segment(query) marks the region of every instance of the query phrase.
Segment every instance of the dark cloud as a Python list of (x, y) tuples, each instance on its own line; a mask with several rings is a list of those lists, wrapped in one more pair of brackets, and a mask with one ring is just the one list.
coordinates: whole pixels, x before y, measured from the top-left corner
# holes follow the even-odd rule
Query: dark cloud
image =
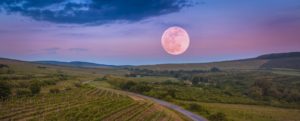
[(129, 22), (133, 22), (141, 20), (147, 18), (166, 14), (180, 11), (184, 7), (190, 6), (193, 4), (187, 0), (0, 0), (0, 7), (4, 9), (8, 14), (15, 13), (19, 13), (25, 16), (31, 17), (36, 20), (53, 22), (57, 23), (74, 24), (104, 24), (114, 22), (118, 22), (122, 21)]

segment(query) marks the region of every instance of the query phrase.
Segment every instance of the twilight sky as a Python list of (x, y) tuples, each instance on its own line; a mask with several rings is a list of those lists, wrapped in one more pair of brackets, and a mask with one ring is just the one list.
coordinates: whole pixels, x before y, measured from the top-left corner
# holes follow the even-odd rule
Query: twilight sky
[[(181, 63), (204, 62), (228, 60), (252, 57), (262, 54), (270, 53), (296, 51), (300, 51), (300, 0), (294, 0), (190, 0), (0, 0), (0, 57), (11, 58), (31, 61), (36, 60), (83, 61), (94, 62), (104, 64), (109, 64), (124, 65), (131, 64), (135, 65), (146, 64), (169, 63)], [(164, 30), (172, 26), (179, 26), (186, 29), (190, 36), (191, 41), (190, 46), (184, 54), (176, 56), (167, 54), (163, 49), (161, 45), (161, 37)]]

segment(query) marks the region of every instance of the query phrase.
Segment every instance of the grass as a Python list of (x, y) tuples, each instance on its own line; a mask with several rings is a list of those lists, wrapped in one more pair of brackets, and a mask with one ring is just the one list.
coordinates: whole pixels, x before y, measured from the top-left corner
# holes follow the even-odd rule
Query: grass
[(298, 109), (294, 109), (280, 108), (268, 106), (253, 105), (235, 104), (214, 103), (195, 102), (193, 101), (183, 101), (177, 100), (173, 102), (175, 103), (189, 110), (190, 110), (189, 105), (193, 104), (197, 104), (201, 107), (197, 110), (191, 110), (194, 112), (207, 118), (209, 118), (209, 116), (213, 114), (220, 113), (225, 114), (227, 120), (230, 121), (299, 121), (300, 117), (300, 110)]
[(212, 103), (200, 103), (203, 107), (207, 109), (212, 113), (221, 112), (225, 114), (229, 120), (236, 121), (242, 121), (240, 120), (247, 121), (299, 121), (300, 119), (300, 110), (292, 109), (288, 109), (280, 108), (265, 106), (250, 105), (232, 104)]
[[(119, 82), (114, 80), (121, 80), (124, 82), (129, 81), (133, 81), (137, 83), (127, 89), (134, 89), (138, 87), (138, 81), (150, 87), (150, 91), (140, 92), (139, 93), (158, 98), (181, 105), (187, 109), (193, 111), (195, 111), (188, 107), (191, 102), (199, 104), (204, 108), (203, 110), (199, 109), (200, 110), (199, 114), (208, 118), (215, 114), (221, 113), (225, 115), (228, 120), (233, 121), (296, 121), (300, 120), (299, 113), (300, 115), (299, 104), (296, 102), (292, 102), (290, 103), (282, 101), (273, 99), (274, 100), (265, 100), (252, 98), (242, 93), (246, 88), (247, 90), (247, 85), (252, 85), (254, 79), (265, 77), (272, 78), (274, 81), (273, 85), (278, 85), (282, 84), (286, 87), (293, 88), (297, 89), (297, 86), (299, 77), (295, 76), (285, 75), (279, 75), (270, 73), (251, 71), (241, 72), (231, 71), (233, 72), (211, 73), (206, 73), (203, 75), (211, 80), (221, 80), (225, 83), (219, 83), (223, 87), (217, 87), (214, 85), (201, 85), (195, 86), (182, 84), (178, 79), (177, 82), (179, 83), (169, 83), (167, 84), (162, 81), (156, 81), (161, 79), (160, 78), (154, 77), (148, 77), (134, 78), (137, 80), (133, 80), (129, 78), (117, 77), (121, 79), (111, 77), (111, 79), (106, 80), (111, 82), (112, 86)], [(236, 81), (241, 81), (245, 85), (240, 88), (233, 88), (232, 85), (237, 84)], [(161, 83), (150, 83), (152, 82), (163, 82)], [(146, 80), (142, 78), (147, 78), (147, 82)], [(179, 101), (180, 103), (175, 102)]]
[[(134, 99), (130, 97), (125, 93), (118, 93), (110, 88), (117, 88), (111, 82), (103, 80), (97, 81), (92, 81), (98, 78), (102, 78), (105, 74), (113, 75), (115, 82), (132, 81), (136, 83), (143, 82), (150, 86), (151, 90), (142, 94), (164, 99), (168, 96), (168, 101), (179, 101), (184, 107), (193, 101), (206, 109), (210, 114), (214, 114), (218, 112), (224, 113), (229, 120), (238, 121), (280, 121), (284, 120), (296, 121), (300, 119), (299, 114), (299, 109), (295, 109), (279, 108), (268, 106), (263, 102), (258, 101), (244, 95), (243, 90), (248, 86), (252, 84), (256, 78), (266, 77), (274, 79), (275, 84), (279, 84), (287, 87), (296, 89), (299, 84), (298, 79), (298, 73), (293, 70), (285, 70), (281, 69), (271, 70), (275, 75), (271, 74), (263, 75), (264, 70), (259, 71), (253, 70), (233, 70), (217, 73), (205, 73), (197, 75), (207, 78), (213, 82), (217, 82), (223, 86), (220, 88), (213, 85), (217, 83), (212, 83), (208, 86), (202, 85), (195, 86), (183, 84), (180, 80), (173, 77), (159, 76), (124, 77), (128, 70), (109, 68), (84, 68), (64, 67), (44, 65), (18, 61), (8, 60), (0, 60), (0, 64), (7, 64), (13, 73), (1, 73), (7, 70), (0, 71), (0, 80), (8, 81), (13, 89), (13, 94), (5, 101), (0, 101), (0, 120), (74, 120), (131, 120), (135, 121), (144, 120), (148, 121), (155, 120), (177, 120), (187, 120), (182, 115), (153, 103), (148, 101)], [(55, 82), (55, 84), (43, 86), (40, 94), (24, 97), (15, 97), (15, 90), (26, 88), (26, 84), (35, 81), (45, 82), (50, 80)], [(230, 66), (240, 63), (238, 62), (228, 62), (224, 63), (214, 63), (200, 66), (191, 64), (179, 66), (175, 66), (176, 68), (193, 69), (192, 66), (196, 68), (208, 68), (218, 65), (222, 67), (221, 69), (232, 69)], [(252, 66), (257, 67), (265, 61), (246, 61), (247, 65), (236, 65), (241, 68), (252, 69), (247, 66)], [(49, 93), (51, 89), (58, 89), (59, 93), (55, 94)], [(162, 83), (169, 79), (175, 84)], [(74, 84), (79, 83), (79, 88)], [(281, 106), (285, 102), (279, 102)], [(233, 88), (234, 85), (239, 88)], [(250, 104), (259, 104), (257, 105), (248, 105)], [(199, 114), (203, 115), (200, 111)]]
[(104, 81), (93, 81), (89, 83), (91, 85), (95, 87), (99, 87), (112, 88), (112, 87), (108, 82)]
[[(138, 121), (142, 119), (157, 120), (159, 121), (167, 119), (171, 121), (181, 121), (185, 120), (171, 112), (167, 109), (158, 105), (154, 106), (153, 102), (142, 100), (136, 100), (125, 93), (117, 93), (111, 89), (101, 89), (97, 87), (112, 88), (109, 83), (102, 81), (91, 81), (97, 78), (101, 78), (107, 74), (118, 76), (125, 75), (128, 70), (111, 68), (81, 68), (57, 66), (44, 65), (12, 60), (0, 59), (0, 64), (4, 64), (9, 66), (9, 68), (0, 68), (0, 81), (8, 82), (10, 87), (12, 88), (12, 94), (5, 100), (0, 100), (0, 120), (40, 120), (63, 121), (70, 120), (68, 121), (81, 120), (121, 120), (125, 119), (127, 120)], [(32, 81), (42, 83), (40, 94), (16, 96), (16, 92), (21, 89), (28, 89)], [(149, 115), (154, 113), (165, 114), (158, 117), (149, 117)], [(148, 116), (149, 109), (151, 112)], [(57, 90), (52, 92), (49, 90)], [(51, 84), (45, 83), (50, 82)]]

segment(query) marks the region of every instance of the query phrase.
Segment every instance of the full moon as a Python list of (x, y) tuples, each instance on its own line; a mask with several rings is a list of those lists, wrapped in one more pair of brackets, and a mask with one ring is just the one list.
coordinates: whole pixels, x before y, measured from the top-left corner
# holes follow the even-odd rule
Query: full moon
[(175, 55), (179, 55), (183, 53), (188, 49), (190, 41), (188, 33), (182, 28), (181, 27), (173, 26), (175, 27), (171, 27), (164, 31), (164, 32), (161, 39), (161, 43), (165, 51), (170, 54)]

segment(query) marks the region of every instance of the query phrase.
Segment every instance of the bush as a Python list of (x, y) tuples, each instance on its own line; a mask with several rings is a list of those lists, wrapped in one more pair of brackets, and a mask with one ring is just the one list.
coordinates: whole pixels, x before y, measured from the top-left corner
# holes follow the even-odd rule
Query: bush
[(129, 90), (134, 86), (138, 84), (132, 81), (129, 81), (121, 84), (120, 83), (120, 88), (124, 90)]
[(196, 103), (193, 103), (189, 104), (189, 105), (188, 109), (195, 112), (198, 112), (205, 115), (209, 114), (209, 111), (205, 109), (205, 108), (200, 105)]
[(39, 94), (41, 89), (41, 85), (39, 81), (35, 81), (31, 82), (30, 88), (31, 92), (33, 95), (38, 94)]
[(198, 111), (202, 108), (199, 104), (193, 103), (189, 104), (189, 105), (188, 109), (192, 111)]
[(223, 113), (219, 112), (215, 114), (209, 116), (208, 119), (211, 121), (227, 121), (226, 115)]
[(75, 82), (74, 85), (75, 87), (79, 87), (77, 88), (84, 86), (79, 82)]
[(137, 84), (131, 87), (130, 90), (131, 91), (139, 93), (142, 93), (150, 91), (152, 88), (148, 85), (145, 83), (137, 83)]
[(56, 88), (53, 88), (48, 91), (51, 93), (56, 94), (60, 92), (60, 89)]
[(16, 95), (19, 96), (31, 96), (31, 90), (30, 90), (27, 88), (20, 88), (22, 89), (17, 89), (16, 91)]
[(0, 98), (6, 98), (11, 95), (11, 86), (5, 81), (0, 81)]

